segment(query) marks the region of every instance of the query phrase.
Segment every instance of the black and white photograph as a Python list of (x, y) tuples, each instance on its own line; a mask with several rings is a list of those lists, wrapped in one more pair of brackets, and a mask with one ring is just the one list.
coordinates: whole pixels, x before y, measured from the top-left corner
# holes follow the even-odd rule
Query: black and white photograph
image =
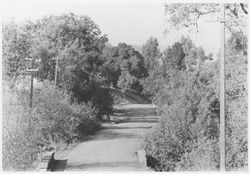
[(1, 172), (142, 172), (248, 172), (248, 81), (248, 4), (247, 0), (237, 1), (227, 1), (133, 0), (2, 0), (0, 5), (1, 11), (1, 113)]

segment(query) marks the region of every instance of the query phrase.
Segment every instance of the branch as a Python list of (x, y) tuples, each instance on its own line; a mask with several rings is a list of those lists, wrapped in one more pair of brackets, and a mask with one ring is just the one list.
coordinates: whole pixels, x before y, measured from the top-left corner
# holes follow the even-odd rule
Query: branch
[(241, 8), (245, 14), (248, 14), (248, 12), (245, 8), (244, 4), (242, 3), (240, 3)]
[[(226, 5), (225, 8), (229, 10), (234, 16), (238, 18), (238, 14), (237, 11), (236, 6), (235, 6), (233, 10), (232, 8), (231, 10), (230, 5)], [(235, 5), (236, 5), (237, 4), (233, 4)]]

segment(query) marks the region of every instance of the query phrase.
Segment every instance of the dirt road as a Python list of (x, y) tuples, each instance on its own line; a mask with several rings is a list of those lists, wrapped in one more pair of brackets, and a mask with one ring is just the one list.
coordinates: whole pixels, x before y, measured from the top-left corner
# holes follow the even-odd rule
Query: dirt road
[(130, 105), (116, 106), (119, 112), (116, 118), (113, 118), (118, 122), (104, 125), (104, 129), (101, 130), (95, 135), (90, 139), (79, 144), (74, 148), (67, 154), (68, 162), (67, 166), (66, 171), (145, 171), (146, 169), (140, 166), (134, 153), (141, 148), (142, 141), (144, 136), (153, 126), (157, 124), (158, 120), (155, 110), (154, 106), (149, 104), (128, 104)]

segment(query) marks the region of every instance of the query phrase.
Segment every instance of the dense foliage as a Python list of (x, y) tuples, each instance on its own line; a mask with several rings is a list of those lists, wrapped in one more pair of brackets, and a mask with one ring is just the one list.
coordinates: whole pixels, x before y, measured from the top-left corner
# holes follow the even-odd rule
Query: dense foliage
[[(218, 3), (174, 3), (172, 4), (168, 3), (170, 4), (165, 4), (165, 8), (166, 20), (167, 21), (169, 25), (165, 32), (169, 32), (172, 30), (187, 28), (190, 30), (194, 29), (199, 30), (199, 25), (200, 19), (204, 19), (204, 17), (208, 16), (213, 19), (218, 19), (220, 14), (220, 4)], [(247, 29), (247, 22), (248, 8), (248, 4), (246, 3), (225, 3), (225, 10), (226, 20), (227, 18), (226, 26), (230, 31), (234, 32), (239, 31), (243, 29), (246, 33)]]
[[(54, 80), (55, 74), (55, 57), (60, 58), (58, 71), (57, 86), (70, 92), (72, 100), (77, 100), (77, 102), (91, 102), (93, 106), (99, 111), (98, 115), (108, 114), (108, 115), (112, 113), (112, 97), (108, 90), (102, 89), (102, 85), (99, 77), (97, 76), (100, 74), (99, 69), (103, 62), (101, 60), (102, 51), (107, 40), (106, 36), (101, 34), (99, 27), (87, 16), (79, 16), (71, 13), (69, 14), (63, 14), (59, 16), (51, 16), (45, 17), (35, 22), (29, 21), (20, 25), (12, 23), (4, 25), (3, 30), (3, 54), (5, 78), (14, 80), (27, 72), (24, 71), (31, 66), (30, 62), (26, 62), (25, 57), (31, 57), (34, 59), (40, 59), (41, 63), (36, 63), (35, 65), (39, 70), (36, 76), (40, 81), (49, 80)], [(106, 96), (106, 102), (103, 101), (101, 96)]]
[[(152, 98), (154, 102), (161, 106), (161, 120), (159, 126), (150, 134), (146, 137), (144, 146), (148, 155), (152, 156), (159, 161), (159, 165), (155, 166), (155, 170), (166, 171), (186, 171), (217, 170), (220, 168), (219, 157), (219, 124), (220, 110), (218, 94), (219, 94), (219, 68), (218, 70), (219, 61), (215, 60), (211, 62), (206, 61), (212, 59), (212, 54), (206, 56), (202, 48), (198, 48), (193, 44), (189, 38), (182, 38), (181, 41), (174, 44), (165, 51), (162, 58), (163, 64), (161, 81), (155, 81), (154, 85), (151, 89)], [(246, 168), (248, 164), (247, 116), (247, 45), (246, 24), (247, 4), (226, 4), (226, 17), (229, 19), (236, 19), (235, 22), (227, 22), (227, 32), (230, 36), (226, 43), (226, 74), (225, 78), (226, 82), (226, 170), (235, 170)], [(197, 29), (200, 18), (207, 15), (214, 16), (218, 15), (219, 10), (219, 4), (165, 4), (165, 10), (169, 24), (168, 30), (175, 29), (180, 29), (187, 27), (196, 26)]]
[(100, 126), (100, 122), (98, 121), (96, 111), (92, 108), (90, 104), (79, 104), (70, 102), (70, 96), (65, 92), (59, 90), (55, 91), (52, 85), (48, 83), (40, 89), (36, 89), (35, 92), (36, 97), (34, 101), (33, 109), (29, 109), (29, 92), (22, 81), (19, 85), (19, 87), (11, 88), (5, 84), (4, 89), (4, 96), (6, 99), (3, 103), (4, 108), (3, 113), (3, 168), (6, 170), (28, 170), (36, 167), (36, 161), (38, 157), (38, 153), (50, 148), (57, 149), (63, 148), (67, 145), (74, 143), (83, 139), (87, 136), (94, 133)]
[[(154, 169), (160, 171), (186, 171), (219, 170), (219, 122), (220, 118), (219, 93), (219, 60), (211, 54), (206, 54), (202, 47), (197, 47), (189, 37), (183, 37), (178, 41), (161, 52), (156, 38), (150, 37), (143, 46), (141, 54), (131, 46), (124, 43), (113, 46), (107, 43), (107, 36), (102, 34), (98, 26), (88, 16), (79, 16), (71, 13), (57, 16), (48, 16), (34, 22), (29, 21), (18, 25), (13, 22), (3, 25), (3, 94), (5, 99), (3, 103), (3, 168), (7, 170), (26, 170), (35, 168), (38, 153), (51, 147), (58, 148), (60, 144), (68, 145), (75, 141), (82, 140), (100, 128), (100, 122), (107, 118), (114, 112), (112, 107), (115, 102), (119, 102), (126, 98), (134, 101), (147, 103), (145, 96), (159, 107), (160, 121), (157, 127), (146, 136), (144, 145), (147, 155), (152, 156), (160, 163)], [(229, 36), (226, 45), (226, 166), (228, 170), (233, 170), (246, 167), (248, 164), (247, 115), (247, 36), (245, 30), (246, 4), (226, 4), (226, 16), (230, 19), (240, 19), (239, 22), (228, 22), (227, 27)], [(200, 17), (207, 15), (218, 15), (218, 4), (167, 4), (165, 8), (170, 28), (180, 29), (184, 27), (197, 26)], [(28, 57), (42, 60), (33, 67), (38, 68), (38, 72), (34, 74), (34, 78), (44, 85), (40, 87), (34, 86), (34, 93), (33, 108), (29, 108), (29, 90), (26, 69), (31, 65), (24, 59)], [(53, 85), (55, 78), (55, 57), (60, 58), (57, 79), (57, 89)]]
[(248, 139), (247, 132), (248, 126), (247, 122), (248, 118), (247, 105), (247, 94), (248, 96), (247, 87), (247, 62), (248, 64), (247, 55), (247, 37), (241, 32), (237, 32), (232, 35), (228, 42), (227, 53), (226, 71), (227, 99), (227, 125), (226, 129), (228, 146), (227, 147), (227, 168), (232, 169), (244, 167), (248, 165), (247, 158), (248, 160)]
[[(54, 144), (54, 148), (61, 144), (67, 145), (77, 140), (81, 140), (97, 131), (100, 126), (100, 122), (103, 117), (112, 113), (113, 98), (109, 90), (102, 87), (102, 82), (100, 76), (99, 68), (102, 64), (101, 57), (103, 49), (107, 40), (106, 36), (101, 34), (99, 27), (87, 16), (80, 16), (72, 14), (63, 14), (59, 16), (48, 16), (34, 22), (29, 21), (19, 24), (12, 22), (3, 25), (3, 80), (6, 91), (5, 92), (7, 100), (3, 102), (4, 108), (4, 134), (3, 145), (4, 169), (27, 170), (35, 167), (35, 162), (41, 146), (44, 148)], [(30, 57), (36, 60), (39, 59), (42, 61), (34, 63), (34, 68), (38, 68), (38, 72), (33, 74), (35, 79), (46, 84), (41, 86), (34, 85), (34, 91), (33, 106), (31, 110), (29, 107), (29, 87), (22, 84), (30, 84), (25, 75), (31, 75), (25, 70), (31, 66), (31, 63), (24, 59)], [(59, 65), (57, 83), (57, 89), (55, 90), (51, 83), (54, 81), (55, 73), (55, 57), (60, 58)]]
[[(166, 96), (161, 100), (157, 102), (161, 105), (161, 120), (159, 125), (152, 134), (147, 136), (145, 140), (145, 148), (148, 154), (157, 159), (160, 163), (155, 170), (172, 171), (188, 171), (215, 170), (219, 170), (219, 97), (218, 99), (219, 90), (218, 86), (219, 82), (219, 76), (218, 61), (208, 62), (204, 62), (207, 58), (211, 59), (211, 55), (206, 56), (201, 48), (196, 48), (189, 40), (188, 42), (193, 46), (185, 50), (187, 44), (179, 44), (186, 39), (182, 38), (180, 43), (175, 43), (172, 47), (167, 49), (163, 62), (171, 65), (165, 70), (166, 78), (162, 78), (163, 82), (156, 84), (160, 86), (164, 83), (166, 87), (154, 92), (154, 96)], [(227, 96), (226, 109), (227, 160), (226, 165), (227, 169), (230, 170), (245, 167), (247, 164), (247, 91), (246, 89), (247, 85), (246, 79), (247, 75), (247, 56), (245, 36), (240, 33), (233, 33), (228, 42), (227, 52), (226, 79), (227, 87), (226, 92)], [(238, 37), (244, 38), (239, 41)]]
[(140, 83), (140, 79), (141, 79), (146, 76), (146, 70), (144, 66), (144, 57), (137, 51), (131, 46), (128, 45), (124, 43), (120, 43), (117, 47), (113, 47), (107, 46), (103, 51), (103, 55), (102, 55), (104, 63), (101, 68), (102, 72), (104, 75), (104, 83), (110, 86), (117, 87), (118, 87), (124, 90), (131, 89), (141, 93), (142, 89), (142, 85)]
[(151, 38), (148, 39), (145, 45), (143, 45), (142, 52), (142, 53), (144, 57), (145, 67), (147, 74), (147, 75), (142, 81), (141, 79), (141, 83), (143, 86), (143, 93), (147, 96), (152, 99), (153, 99), (157, 98), (153, 96), (155, 94), (160, 90), (158, 85), (154, 85), (157, 84), (159, 84), (161, 82), (164, 75), (163, 69), (161, 65), (162, 65), (161, 58), (162, 55), (161, 55), (158, 42), (156, 38), (151, 37)]
[(25, 57), (28, 57), (28, 51), (30, 47), (30, 36), (25, 26), (19, 26), (13, 22), (3, 25), (2, 32), (3, 33), (2, 38), (2, 44), (3, 50), (2, 54), (3, 64), (3, 78), (10, 77), (8, 80), (12, 79), (16, 80), (15, 79), (21, 75), (21, 74), (25, 69)]
[[(43, 148), (53, 145), (57, 147), (61, 144), (67, 145), (77, 140), (82, 140), (88, 135), (92, 134), (99, 129), (100, 121), (109, 117), (113, 112), (114, 92), (110, 93), (115, 87), (133, 93), (137, 93), (142, 91), (142, 86), (139, 81), (147, 74), (144, 67), (144, 57), (131, 46), (124, 43), (119, 44), (117, 47), (108, 47), (106, 34), (103, 36), (98, 26), (88, 16), (79, 16), (71, 13), (57, 16), (50, 16), (44, 17), (34, 22), (30, 21), (19, 24), (12, 22), (3, 25), (3, 76), (7, 99), (3, 106), (7, 106), (4, 112), (5, 117), (4, 124), (4, 155), (5, 160), (4, 165), (5, 169), (27, 170), (35, 167), (34, 163), (37, 158), (37, 153)], [(38, 72), (32, 74), (41, 86), (34, 85), (34, 91), (33, 106), (31, 110), (29, 107), (29, 87), (23, 84), (30, 84), (26, 77), (31, 75), (26, 70), (31, 67), (31, 63), (25, 59), (30, 58), (41, 61), (35, 62), (33, 68), (38, 68)], [(53, 58), (59, 58), (57, 81), (56, 90), (51, 86), (55, 79), (56, 62)], [(12, 119), (19, 121), (9, 121), (7, 121)], [(17, 111), (13, 113), (9, 111)]]

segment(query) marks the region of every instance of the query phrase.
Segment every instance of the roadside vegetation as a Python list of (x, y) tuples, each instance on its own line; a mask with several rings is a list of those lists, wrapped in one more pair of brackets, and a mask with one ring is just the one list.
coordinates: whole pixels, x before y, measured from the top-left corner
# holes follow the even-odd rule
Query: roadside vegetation
[[(145, 137), (144, 146), (147, 154), (157, 160), (158, 164), (154, 169), (158, 171), (190, 171), (219, 170), (219, 164), (219, 84), (219, 67), (218, 56), (206, 53), (203, 48), (195, 45), (189, 37), (182, 36), (180, 40), (162, 51), (156, 38), (150, 37), (142, 47), (141, 52), (137, 51), (133, 46), (123, 43), (113, 46), (109, 44), (107, 35), (103, 34), (99, 28), (90, 17), (72, 14), (46, 16), (36, 21), (27, 21), (21, 24), (13, 22), (3, 24), (2, 44), (3, 50), (3, 143), (3, 169), (20, 171), (33, 170), (37, 167), (39, 153), (50, 150), (62, 150), (73, 144), (84, 140), (101, 128), (101, 123), (108, 120), (114, 112), (113, 105), (130, 101), (144, 103), (152, 102), (157, 105), (160, 121), (157, 127)], [(233, 23), (228, 25), (226, 48), (226, 123), (227, 149), (226, 166), (228, 170), (234, 170), (248, 166), (247, 113), (247, 38), (245, 21), (245, 4), (227, 5), (227, 16), (233, 19), (237, 17), (243, 20), (243, 23)], [(194, 15), (200, 11), (199, 17), (205, 14), (212, 14), (218, 15), (218, 5), (186, 4), (180, 5), (170, 4), (165, 6), (169, 24), (168, 30), (196, 26)], [(36, 62), (34, 68), (38, 68), (38, 72), (34, 72), (34, 79), (39, 82), (34, 85), (33, 107), (29, 108), (30, 82), (30, 74), (25, 70), (31, 65), (25, 60), (26, 56), (42, 61)], [(54, 82), (56, 66), (55, 57), (60, 58), (56, 87)]]
[(29, 90), (13, 88), (5, 87), (3, 97), (8, 100), (3, 103), (3, 149), (3, 168), (6, 170), (30, 170), (36, 167), (36, 161), (40, 154), (39, 153), (50, 150), (64, 150), (68, 145), (72, 145), (86, 138), (87, 136), (92, 134), (100, 128), (100, 122), (98, 119), (97, 113), (90, 103), (83, 103), (79, 104), (75, 102), (70, 102), (70, 95), (63, 91), (59, 90), (55, 91), (54, 86), (48, 83), (41, 88), (34, 91), (35, 99), (31, 110), (29, 106)]
[[(183, 37), (180, 41), (175, 43), (164, 51), (162, 57), (163, 66), (159, 66), (151, 71), (147, 86), (144, 88), (151, 98), (160, 108), (160, 116), (161, 120), (157, 128), (145, 138), (144, 147), (147, 154), (158, 160), (159, 164), (155, 166), (155, 170), (160, 171), (216, 171), (220, 169), (219, 136), (219, 119), (220, 115), (219, 96), (219, 58), (214, 57), (215, 61), (209, 61), (213, 55), (206, 55), (203, 49), (194, 45), (190, 39)], [(227, 170), (239, 170), (246, 169), (248, 165), (247, 132), (247, 37), (244, 22), (239, 25), (232, 24), (228, 26), (227, 34), (229, 35), (226, 44), (226, 74), (225, 78), (226, 84), (226, 166)], [(196, 20), (191, 20), (193, 13), (206, 10), (209, 15), (211, 9), (218, 9), (218, 5), (187, 4), (177, 5), (166, 5), (166, 12), (170, 16), (169, 20), (173, 27), (180, 27), (186, 25), (193, 25)], [(245, 15), (240, 6), (235, 4), (238, 15)], [(230, 11), (233, 6), (227, 5), (227, 16), (232, 15)], [(155, 54), (158, 58), (161, 54)]]
[[(140, 81), (146, 74), (143, 56), (131, 46), (121, 42), (117, 47), (110, 46), (106, 35), (102, 34), (98, 26), (87, 16), (79, 16), (71, 13), (57, 16), (50, 16), (44, 17), (36, 21), (29, 21), (19, 24), (12, 22), (7, 23), (3, 25), (3, 84), (4, 88), (3, 113), (3, 159), (3, 168), (6, 170), (32, 170), (36, 167), (36, 163), (39, 153), (49, 150), (59, 150), (82, 140), (99, 130), (103, 121), (108, 121), (113, 113), (113, 104), (122, 102), (123, 98), (129, 98), (134, 101), (147, 101), (142, 93), (142, 86)], [(30, 83), (30, 74), (26, 69), (31, 67), (31, 63), (24, 58), (31, 58), (42, 61), (36, 62), (33, 68), (37, 68), (39, 72), (33, 72), (35, 81), (33, 95), (33, 104), (32, 108), (29, 107)], [(60, 58), (56, 86), (54, 86), (55, 80), (56, 62), (52, 58)]]

